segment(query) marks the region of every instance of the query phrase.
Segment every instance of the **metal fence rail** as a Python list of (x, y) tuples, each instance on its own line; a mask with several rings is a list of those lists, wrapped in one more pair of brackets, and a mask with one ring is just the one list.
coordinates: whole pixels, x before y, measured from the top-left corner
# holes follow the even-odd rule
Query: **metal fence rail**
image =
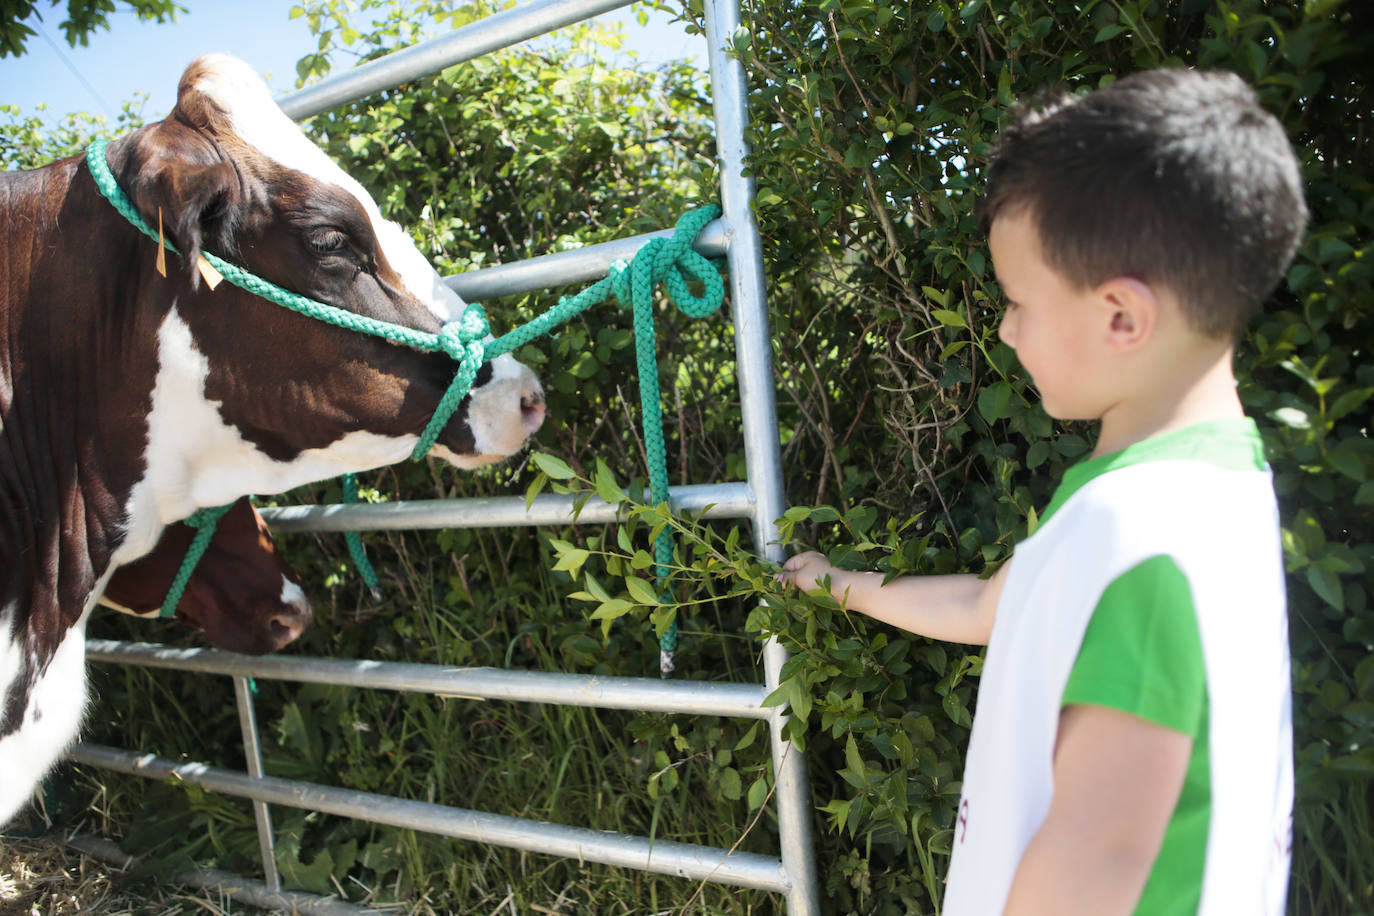
[(245, 773), (197, 763), (181, 763), (153, 755), (82, 743), (70, 754), (73, 760), (129, 774), (187, 783), (246, 798), (461, 839), (678, 876), (786, 893), (790, 886), (777, 858), (751, 853), (732, 853), (716, 848), (541, 822), (272, 777), (254, 778)]
[[(676, 681), (286, 656), (248, 657), (225, 652), (90, 640), (86, 656), (91, 660), (233, 676), (247, 761), (247, 773), (172, 761), (133, 751), (79, 744), (70, 753), (79, 762), (157, 779), (177, 779), (254, 800), (267, 890), (278, 891), (269, 803), (300, 807), (458, 838), (782, 893), (793, 916), (816, 916), (820, 897), (812, 848), (812, 809), (803, 756), (785, 739), (786, 714), (761, 703), (777, 686), (786, 651), (772, 639), (763, 644), (764, 684)], [(264, 773), (248, 677), (416, 692), (440, 696), (743, 717), (768, 721), (773, 756), (780, 850), (774, 857), (515, 818), (272, 777)], [(724, 50), (739, 24), (738, 0), (708, 0), (704, 3), (723, 214), (697, 238), (697, 251), (727, 258), (748, 481), (673, 487), (673, 508), (712, 518), (748, 518), (759, 550), (774, 562), (783, 559), (774, 524), (784, 508), (771, 349), (760, 238), (751, 208), (754, 183), (744, 175), (747, 90), (743, 67)], [(297, 120), (627, 4), (632, 0), (534, 0), (321, 82), (282, 100), (282, 108)], [(274, 531), (328, 531), (603, 523), (616, 521), (619, 508), (593, 497), (576, 512), (572, 496), (541, 495), (528, 506), (522, 497), (274, 508), (263, 511)], [(469, 302), (595, 280), (605, 275), (612, 261), (631, 256), (651, 237), (672, 234), (667, 230), (450, 277), (444, 281)]]

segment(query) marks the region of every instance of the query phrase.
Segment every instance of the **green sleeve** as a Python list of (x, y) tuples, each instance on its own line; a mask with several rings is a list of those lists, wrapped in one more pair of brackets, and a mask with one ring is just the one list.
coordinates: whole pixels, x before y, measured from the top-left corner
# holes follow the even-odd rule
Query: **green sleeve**
[(1150, 557), (1119, 576), (1104, 591), (1094, 611), (1063, 694), (1061, 705), (1088, 704), (1116, 708), (1196, 738), (1205, 716), (1206, 694), (1205, 669), (1191, 589), (1184, 574), (1169, 556)]

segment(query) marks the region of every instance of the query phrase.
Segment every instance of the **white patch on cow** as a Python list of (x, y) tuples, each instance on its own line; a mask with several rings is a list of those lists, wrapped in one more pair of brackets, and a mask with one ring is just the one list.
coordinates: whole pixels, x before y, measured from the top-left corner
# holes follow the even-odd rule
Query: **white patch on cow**
[(536, 395), (542, 398), (542, 392), (530, 369), (517, 361), (509, 354), (503, 354), (491, 361), (492, 375), (490, 382), (471, 391), (468, 412), (469, 427), (474, 436), (475, 454), (466, 456), (456, 454), (441, 445), (436, 445), (432, 451), (434, 455), (460, 468), (471, 469), (490, 464), (519, 450), (534, 430), (526, 428), (520, 421), (522, 399)]
[(366, 211), (387, 260), (398, 273), (409, 291), (444, 322), (459, 315), (463, 301), (447, 287), (402, 227), (383, 218), (378, 206), (365, 189), (317, 147), (277, 105), (264, 82), (246, 63), (229, 55), (211, 54), (201, 59), (205, 74), (194, 86), (228, 114), (234, 133), (265, 156), (283, 166), (340, 187), (352, 194)]
[[(7, 822), (29, 799), (47, 771), (56, 762), (78, 733), (86, 701), (86, 681), (84, 631), (89, 614), (83, 614), (77, 624), (70, 628), (38, 682), (30, 692), (19, 729), (0, 739), (0, 824)], [(4, 649), (0, 678), (7, 672), (17, 672), (19, 658), (12, 655), (12, 645)], [(11, 607), (6, 614), (14, 614)]]
[(286, 607), (294, 607), (303, 611), (307, 608), (309, 603), (306, 594), (300, 586), (285, 576), (282, 576), (283, 585), (280, 597), (280, 603)]
[(22, 659), (22, 650), (25, 633), (22, 626), (17, 632), (13, 632), (18, 604), (12, 603), (0, 610), (0, 650), (0, 704), (3, 704), (11, 685), (18, 676)]
[(196, 348), (190, 330), (173, 307), (163, 321), (158, 331), (158, 370), (151, 401), (145, 475), (133, 488), (125, 513), (126, 537), (111, 562), (122, 565), (153, 550), (164, 526), (188, 516), (198, 509), (228, 504), (246, 494), (279, 493), (309, 482), (337, 477), (341, 474), (398, 463), (409, 455), (419, 435), (393, 437), (362, 431), (349, 433), (324, 448), (307, 449), (290, 461), (272, 460), (221, 418), (217, 403), (203, 395), (210, 363)]

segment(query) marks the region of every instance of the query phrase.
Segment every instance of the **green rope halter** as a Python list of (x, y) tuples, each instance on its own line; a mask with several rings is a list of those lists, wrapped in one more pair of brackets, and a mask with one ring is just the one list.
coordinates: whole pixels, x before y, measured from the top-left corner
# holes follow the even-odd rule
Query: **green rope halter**
[(219, 521), (232, 507), (233, 503), (223, 506), (198, 510), (183, 522), (196, 529), (196, 533), (188, 549), (182, 564), (170, 586), (159, 612), (160, 618), (169, 618), (173, 617), (196, 565), (205, 552), (213, 536)]
[[(413, 458), (422, 458), (430, 449), (469, 389), (485, 357), (498, 355), (514, 348), (499, 340), (483, 347), (483, 339), (491, 333), (481, 306), (470, 305), (459, 319), (444, 325), (438, 333), (433, 334), (353, 313), (287, 290), (209, 252), (202, 252), (202, 256), (230, 283), (288, 309), (337, 327), (369, 334), (424, 352), (442, 352), (459, 363), (459, 368), (412, 453)], [(88, 147), (85, 158), (97, 188), (123, 217), (144, 234), (174, 252), (179, 251), (147, 223), (117, 183), (108, 166), (105, 153), (109, 141), (97, 140)]]
[[(443, 352), (458, 363), (458, 370), (411, 454), (415, 460), (425, 456), (469, 390), (483, 361), (515, 350), (612, 296), (633, 309), (643, 429), (649, 468), (651, 501), (657, 506), (670, 498), (654, 335), (653, 290), (662, 282), (672, 303), (691, 318), (704, 318), (715, 312), (723, 302), (724, 286), (716, 267), (691, 247), (703, 228), (721, 213), (719, 206), (708, 205), (682, 215), (671, 238), (650, 238), (629, 262), (615, 261), (606, 277), (573, 296), (563, 298), (549, 311), (487, 343), (490, 329), (482, 306), (470, 303), (460, 318), (443, 326), (435, 335), (363, 316), (296, 294), (205, 251), (201, 254), (229, 282), (274, 303), (335, 326), (376, 336), (425, 352)], [(86, 162), (98, 189), (131, 224), (175, 253), (176, 249), (148, 226), (110, 172), (105, 155), (107, 140), (96, 140), (86, 151)], [(176, 580), (181, 586), (164, 602), (163, 617), (175, 606), (215, 526), (201, 527)], [(672, 539), (665, 529), (654, 542), (655, 576), (664, 585), (670, 573)], [(349, 532), (349, 551), (367, 585), (376, 593), (378, 580), (355, 532)], [(675, 619), (660, 640), (660, 669), (664, 675), (671, 674), (678, 635)], [(356, 498), (356, 480), (345, 474), (344, 501)], [(700, 282), (703, 294), (692, 295), (688, 281)], [(664, 603), (672, 603), (671, 591), (664, 587)], [(229, 507), (195, 513), (218, 512), (221, 516)]]

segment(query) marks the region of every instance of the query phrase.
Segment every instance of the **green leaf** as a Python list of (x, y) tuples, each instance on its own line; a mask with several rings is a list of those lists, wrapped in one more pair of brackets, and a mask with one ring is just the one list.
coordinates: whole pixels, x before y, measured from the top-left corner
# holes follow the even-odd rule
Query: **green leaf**
[(743, 54), (749, 47), (751, 40), (751, 33), (747, 27), (741, 25), (735, 29), (730, 38), (731, 45), (737, 54)]
[(761, 807), (767, 799), (769, 792), (769, 788), (766, 776), (760, 775), (751, 785), (747, 794), (747, 803), (750, 810), (755, 810)]
[(1343, 392), (1331, 405), (1327, 411), (1327, 421), (1333, 422), (1345, 416), (1358, 408), (1374, 394), (1374, 388), (1360, 388)]
[(541, 471), (550, 478), (556, 480), (568, 480), (576, 477), (575, 473), (565, 461), (554, 456), (539, 452), (531, 454), (531, 458)]
[(588, 550), (577, 548), (572, 548), (566, 551), (561, 552), (553, 569), (559, 571), (575, 572), (584, 564), (590, 555)]
[(732, 767), (726, 767), (720, 771), (718, 784), (720, 793), (725, 799), (734, 801), (740, 799), (742, 792), (742, 783), (738, 771)]
[(734, 746), (733, 750), (737, 752), (748, 748), (753, 744), (762, 725), (762, 723), (755, 721)]
[(999, 381), (981, 391), (978, 398), (978, 411), (989, 424), (994, 423), (1006, 417), (1013, 394), (1010, 384), (1004, 381)]
[(1347, 440), (1342, 442), (1328, 452), (1327, 457), (1332, 467), (1345, 476), (1357, 482), (1364, 482), (1368, 476), (1365, 465), (1365, 459), (1360, 453), (1359, 448), (1353, 440)]
[(928, 286), (922, 286), (922, 291), (927, 298), (937, 303), (947, 309), (950, 301), (950, 293), (947, 291), (941, 291), (935, 288)]
[(931, 313), (934, 318), (943, 326), (959, 328), (967, 328), (968, 326), (964, 318), (960, 313), (946, 309), (934, 309)]
[(638, 604), (648, 606), (657, 606), (661, 604), (655, 589), (647, 582), (636, 577), (627, 577), (625, 580), (629, 594)]
[(1315, 564), (1307, 566), (1307, 581), (1317, 595), (1338, 611), (1344, 611), (1344, 598), (1339, 576), (1335, 573)]
[(1355, 666), (1353, 673), (1357, 694), (1366, 697), (1374, 697), (1374, 655), (1368, 655)]
[(616, 504), (624, 501), (627, 497), (616, 481), (613, 474), (602, 458), (598, 457), (596, 461), (596, 469), (594, 479), (595, 486), (598, 496), (607, 503)]
[(852, 733), (847, 736), (845, 747), (845, 759), (846, 769), (856, 773), (864, 773), (866, 770), (866, 765), (859, 751), (857, 743)]
[(1311, 428), (1310, 416), (1306, 411), (1290, 406), (1286, 406), (1270, 411), (1268, 416), (1277, 422), (1291, 428), (1305, 430)]
[(527, 489), (525, 494), (527, 510), (532, 507), (532, 503), (542, 490), (547, 486), (549, 479), (546, 474), (538, 473)]
[(617, 598), (613, 598), (603, 603), (589, 615), (590, 619), (611, 620), (621, 617), (633, 610), (637, 606), (632, 602)]
[(791, 711), (792, 715), (804, 722), (809, 718), (813, 705), (814, 699), (802, 677), (794, 677), (789, 682), (791, 689), (789, 693)]

